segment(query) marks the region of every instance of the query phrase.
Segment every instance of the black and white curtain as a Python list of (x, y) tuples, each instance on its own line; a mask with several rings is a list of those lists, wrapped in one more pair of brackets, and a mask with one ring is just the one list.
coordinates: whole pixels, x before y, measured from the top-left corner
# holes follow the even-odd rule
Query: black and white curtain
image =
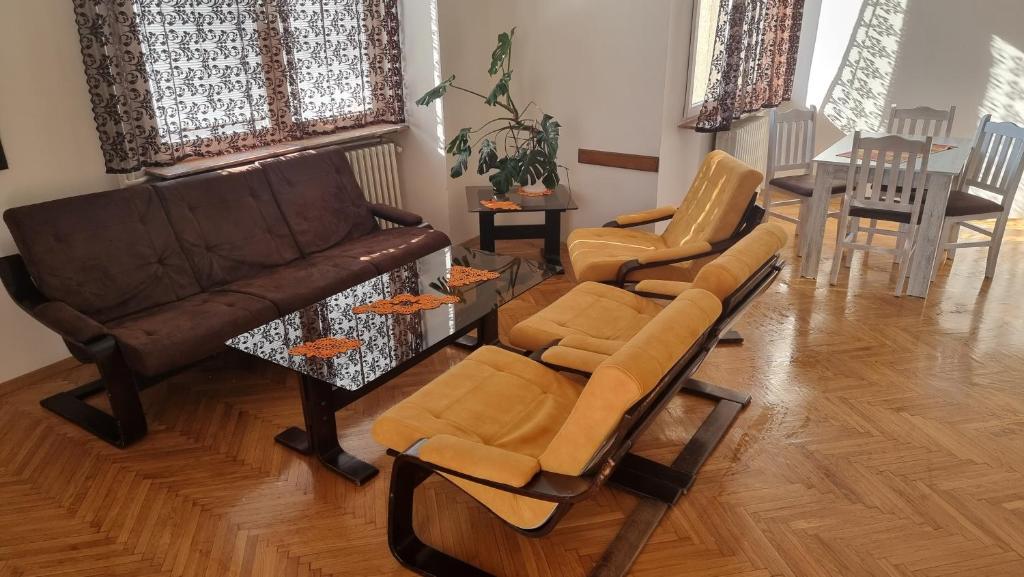
[(791, 98), (798, 52), (804, 0), (720, 0), (720, 4), (707, 95), (698, 116), (696, 126), (699, 132), (715, 132), (728, 130), (732, 122), (743, 114), (767, 107), (775, 107)]
[(108, 173), (129, 173), (148, 166), (169, 165), (190, 158), (224, 154), (374, 123), (404, 121), (398, 11), (397, 0), (73, 0), (90, 96)]

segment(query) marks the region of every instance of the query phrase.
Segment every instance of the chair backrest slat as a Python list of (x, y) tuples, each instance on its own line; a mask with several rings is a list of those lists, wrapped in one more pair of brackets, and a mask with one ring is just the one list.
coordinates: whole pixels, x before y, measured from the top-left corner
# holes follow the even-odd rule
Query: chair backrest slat
[(779, 172), (801, 171), (805, 173), (810, 173), (814, 150), (814, 126), (816, 115), (816, 108), (812, 106), (808, 109), (793, 109), (781, 112), (772, 108), (769, 113), (768, 162), (766, 169), (766, 180), (770, 180)]
[(894, 135), (879, 137), (862, 137), (858, 130), (854, 138), (846, 196), (846, 200), (850, 206), (911, 214), (911, 222), (915, 222), (926, 190), (928, 174), (928, 163), (932, 141), (932, 137), (909, 139)]
[(981, 119), (975, 141), (960, 188), (964, 190), (976, 188), (1002, 196), (1003, 210), (1007, 210), (1012, 203), (1024, 170), (1024, 128), (1009, 122), (992, 122), (989, 114)]
[(950, 136), (955, 115), (956, 107), (952, 106), (948, 109), (937, 109), (924, 106), (909, 108), (902, 108), (892, 104), (887, 129), (889, 133), (907, 136), (922, 136), (945, 137)]

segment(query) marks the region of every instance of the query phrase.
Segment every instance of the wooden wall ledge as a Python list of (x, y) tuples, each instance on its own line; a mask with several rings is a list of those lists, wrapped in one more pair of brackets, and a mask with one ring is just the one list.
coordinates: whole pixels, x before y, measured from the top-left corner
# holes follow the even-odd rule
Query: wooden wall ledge
[(651, 172), (659, 172), (659, 157), (653, 156), (585, 149), (579, 148), (578, 153), (578, 163)]

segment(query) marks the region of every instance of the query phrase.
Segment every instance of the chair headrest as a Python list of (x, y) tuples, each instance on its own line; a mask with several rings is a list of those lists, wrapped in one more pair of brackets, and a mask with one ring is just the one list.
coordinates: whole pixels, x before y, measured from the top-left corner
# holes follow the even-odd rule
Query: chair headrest
[(779, 252), (788, 240), (788, 233), (776, 223), (764, 223), (759, 225), (746, 236), (701, 269), (693, 281), (693, 286), (710, 292), (723, 301), (731, 295), (761, 268), (771, 257)]

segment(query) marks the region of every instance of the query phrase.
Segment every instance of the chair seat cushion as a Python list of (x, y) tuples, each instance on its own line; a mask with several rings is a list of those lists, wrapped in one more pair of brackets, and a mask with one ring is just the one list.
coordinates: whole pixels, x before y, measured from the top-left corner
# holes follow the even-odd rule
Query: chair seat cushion
[(199, 294), (107, 323), (107, 327), (118, 343), (129, 366), (143, 375), (155, 376), (200, 360), (224, 349), (226, 340), (266, 323), (278, 317), (278, 311), (271, 302), (254, 296), (228, 292), (215, 292)]
[(537, 350), (554, 341), (572, 335), (583, 335), (595, 338), (616, 341), (627, 341), (652, 319), (662, 308), (657, 302), (615, 287), (594, 282), (585, 282), (576, 286), (556, 301), (512, 328), (508, 337), (511, 345), (526, 350)]
[(332, 259), (322, 259), (304, 258), (289, 264), (269, 270), (257, 276), (232, 283), (219, 288), (216, 290), (245, 294), (273, 303), (281, 316), (299, 310), (377, 276), (377, 270), (368, 263), (345, 257), (337, 257)]
[[(769, 181), (769, 185), (789, 192), (800, 196), (809, 197), (813, 196), (816, 175), (812, 174), (804, 174), (802, 175), (797, 175), (774, 178)], [(832, 183), (831, 194), (844, 194), (847, 182), (845, 177), (840, 178), (834, 178)]]
[[(448, 435), (536, 458), (543, 452), (564, 423), (581, 393), (582, 387), (571, 379), (523, 356), (500, 348), (485, 346), (381, 415), (374, 424), (372, 434), (378, 442), (396, 451), (404, 451), (420, 439)], [(522, 497), (450, 476), (452, 481), (508, 522), (523, 529), (537, 527), (550, 516), (556, 504)]]
[(999, 213), (1003, 210), (1002, 205), (997, 202), (963, 191), (953, 191), (947, 203), (946, 212), (946, 216), (958, 216), (981, 215)]
[(314, 261), (332, 262), (337, 259), (345, 261), (354, 259), (372, 266), (379, 275), (450, 245), (450, 239), (443, 233), (434, 229), (411, 227), (399, 227), (390, 229), (376, 231), (355, 239), (346, 241), (324, 251), (311, 255), (310, 259)]
[[(567, 238), (567, 244), (574, 275), (578, 282), (590, 281), (607, 282), (616, 280), (619, 267), (624, 263), (634, 259), (649, 251), (668, 248), (663, 239), (657, 235), (639, 230), (612, 228), (583, 228), (574, 230)], [(687, 262), (636, 271), (629, 276), (629, 280), (639, 280), (647, 278), (659, 278), (684, 281), (691, 280), (691, 263)]]

